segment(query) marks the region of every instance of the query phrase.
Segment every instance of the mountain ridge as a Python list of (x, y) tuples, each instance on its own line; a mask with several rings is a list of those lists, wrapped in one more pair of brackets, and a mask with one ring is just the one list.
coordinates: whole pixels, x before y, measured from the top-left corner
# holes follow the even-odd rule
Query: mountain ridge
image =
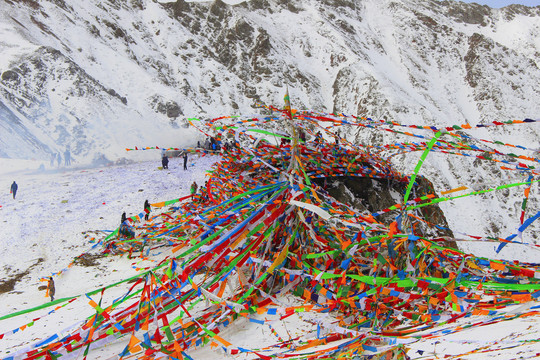
[[(111, 159), (125, 157), (125, 147), (144, 146), (182, 147), (194, 145), (201, 136), (188, 127), (188, 117), (211, 117), (258, 112), (257, 104), (280, 104), (288, 86), (293, 107), (325, 112), (338, 112), (419, 125), (447, 126), (538, 117), (540, 90), (533, 85), (540, 82), (540, 7), (510, 6), (500, 9), (451, 1), (351, 1), (345, 0), (307, 1), (255, 0), (230, 6), (220, 1), (197, 3), (142, 0), (77, 2), (73, 0), (1, 2), (0, 32), (5, 56), (0, 62), (0, 128), (0, 156), (39, 159), (47, 162), (51, 153), (63, 152), (68, 145), (80, 163), (104, 154)], [(453, 231), (467, 222), (465, 232), (495, 235), (515, 233), (523, 190), (514, 190), (471, 202), (467, 210), (448, 204), (442, 205)], [(472, 180), (478, 184), (510, 182), (523, 177), (520, 173), (507, 174), (490, 163), (431, 153), (421, 171), (442, 191)], [(539, 127), (526, 125), (476, 130), (473, 140), (482, 150), (491, 148), (479, 139), (487, 138), (538, 149)], [(342, 130), (340, 134), (356, 144), (375, 145), (412, 140), (407, 137), (355, 128)], [(394, 157), (398, 169), (409, 174), (419, 159), (415, 152)], [(538, 201), (531, 197), (529, 207), (538, 209)], [(511, 149), (519, 154), (532, 155), (527, 150)], [(537, 238), (534, 225), (530, 237)], [(504, 153), (509, 149), (493, 146)]]
[[(269, 104), (277, 102), (288, 84), (297, 107), (332, 112), (337, 111), (392, 120), (412, 116), (415, 121), (448, 123), (455, 120), (447, 115), (453, 111), (468, 121), (485, 121), (490, 118), (535, 117), (537, 90), (530, 85), (540, 79), (538, 64), (533, 55), (540, 53), (540, 46), (533, 37), (503, 44), (497, 26), (510, 23), (522, 16), (533, 22), (529, 31), (532, 35), (540, 31), (540, 9), (516, 5), (500, 9), (451, 1), (357, 2), (343, 0), (316, 2), (254, 0), (230, 6), (221, 1), (202, 3), (181, 1), (162, 3), (138, 0), (126, 1), (89, 2), (85, 5), (60, 0), (40, 2), (28, 0), (21, 2), (5, 1), (2, 5), (10, 16), (4, 27), (26, 38), (36, 49), (23, 55), (39, 59), (41, 46), (54, 49), (64, 56), (64, 64), (51, 64), (51, 68), (78, 66), (97, 92), (109, 92), (113, 103), (117, 97), (128, 107), (140, 113), (134, 123), (148, 125), (148, 118), (156, 116), (166, 132), (168, 121), (175, 125), (180, 117), (202, 114), (210, 116), (251, 111), (258, 102)], [(12, 58), (11, 64), (2, 66), (2, 103), (22, 113), (27, 120), (36, 121), (37, 114), (27, 114), (12, 94), (22, 91), (22, 84), (13, 81), (25, 58)], [(24, 82), (36, 86), (47, 79), (47, 74), (37, 74), (40, 69), (33, 69), (34, 78)], [(58, 147), (66, 146), (66, 141), (59, 132), (53, 132), (48, 138)], [(84, 150), (87, 144), (81, 143), (75, 147), (79, 156), (86, 156), (97, 149)], [(50, 94), (40, 94), (36, 88), (30, 96), (50, 103)], [(73, 86), (63, 91), (72, 94), (82, 80), (80, 76), (72, 79)], [(76, 104), (67, 104), (65, 113), (80, 113)], [(111, 105), (111, 118), (127, 109)], [(52, 148), (51, 141), (43, 141), (38, 152)], [(32, 101), (37, 110), (44, 110), (41, 103)], [(78, 116), (91, 124), (89, 115)], [(490, 86), (496, 79), (497, 87)]]

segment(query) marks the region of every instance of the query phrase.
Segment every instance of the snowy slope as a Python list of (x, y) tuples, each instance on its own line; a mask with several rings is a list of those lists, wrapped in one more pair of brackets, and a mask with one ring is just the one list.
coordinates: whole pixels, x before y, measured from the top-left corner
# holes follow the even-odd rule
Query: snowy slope
[[(124, 147), (165, 139), (167, 147), (175, 145), (181, 137), (190, 137), (182, 128), (186, 117), (248, 112), (258, 102), (270, 104), (280, 102), (285, 85), (289, 86), (297, 107), (380, 117), (411, 123), (449, 124), (536, 116), (538, 91), (533, 85), (540, 77), (537, 61), (539, 18), (538, 9), (519, 6), (497, 9), (456, 2), (422, 1), (293, 1), (286, 4), (273, 0), (260, 0), (231, 5), (220, 2), (159, 2), (138, 0), (127, 2), (73, 1), (3, 2), (0, 20), (3, 56), (0, 65), (2, 103), (8, 108), (1, 111), (3, 127), (14, 128), (15, 116), (22, 124), (13, 137), (2, 133), (0, 153), (7, 157), (47, 158), (46, 153), (72, 147), (76, 155), (92, 158), (92, 154), (102, 153), (117, 157)], [(30, 143), (17, 153), (11, 144), (20, 142), (18, 137)]]
[[(540, 74), (540, 9), (515, 6), (499, 9), (451, 1), (329, 0), (292, 1), (254, 0), (232, 6), (219, 1), (194, 3), (141, 0), (121, 1), (29, 0), (21, 2), (7, 0), (0, 3), (0, 158), (34, 159), (23, 174), (6, 169), (21, 167), (21, 160), (1, 161), (0, 188), (6, 190), (14, 179), (20, 184), (20, 196), (14, 202), (5, 191), (0, 196), (2, 268), (7, 277), (33, 267), (12, 294), (0, 295), (6, 313), (43, 302), (43, 293), (37, 291), (37, 278), (62, 268), (90, 245), (81, 231), (115, 228), (122, 212), (139, 213), (144, 200), (164, 200), (184, 194), (191, 179), (172, 167), (170, 174), (157, 170), (158, 155), (150, 152), (139, 154), (151, 162), (101, 169), (45, 167), (45, 174), (35, 171), (41, 163), (47, 165), (50, 155), (70, 148), (78, 167), (88, 163), (101, 153), (111, 159), (136, 156), (123, 150), (127, 147), (146, 146), (184, 147), (194, 144), (200, 136), (187, 126), (187, 118), (252, 113), (257, 103), (281, 104), (287, 84), (294, 107), (388, 119), (405, 124), (447, 126), (540, 117), (538, 105)], [(441, 204), (452, 230), (457, 234), (505, 237), (517, 232), (523, 195), (523, 186)], [(526, 180), (525, 173), (501, 171), (498, 164), (455, 155), (430, 153), (420, 173), (433, 181), (438, 193), (466, 184), (473, 191)], [(76, 269), (57, 285), (59, 297), (103, 286), (99, 274), (110, 270), (113, 282), (132, 270), (130, 262), (102, 265), (97, 269)], [(526, 124), (466, 132), (479, 139), (497, 140), (534, 149), (539, 148), (539, 126)], [(494, 244), (463, 242), (459, 246), (485, 256), (537, 261), (538, 251), (516, 245), (506, 247), (499, 255), (493, 252)], [(354, 143), (377, 144), (419, 140), (385, 132), (343, 128), (340, 133)], [(469, 347), (495, 342), (472, 330), (444, 345), (447, 353), (464, 353)], [(393, 158), (396, 168), (411, 174), (421, 154), (407, 153)], [(532, 186), (526, 218), (540, 210), (538, 185)], [(523, 242), (538, 242), (540, 226), (533, 224), (523, 235)], [(538, 332), (538, 324), (523, 322), (519, 334)], [(533, 152), (498, 146), (498, 151), (532, 156)], [(502, 352), (501, 358), (517, 358), (517, 353)], [(74, 284), (80, 278), (90, 278), (88, 285)], [(492, 146), (476, 140), (475, 144), (487, 150)], [(198, 171), (192, 174), (200, 182), (205, 175)], [(8, 344), (18, 346), (29, 338), (23, 338)], [(3, 331), (18, 323), (0, 324)], [(540, 352), (533, 344), (527, 355)], [(414, 133), (432, 136), (427, 130)], [(46, 323), (54, 327), (58, 319)]]
[[(82, 295), (56, 311), (48, 307), (0, 321), (0, 358), (12, 356), (52, 334), (65, 334), (95, 312), (83, 294), (139, 274), (146, 267), (154, 267), (161, 259), (172, 254), (169, 248), (152, 250), (146, 260), (139, 257), (130, 260), (125, 256), (99, 257), (89, 264), (78, 263), (68, 268), (73, 259), (84, 253), (94, 254), (92, 238), (103, 237), (95, 230), (111, 230), (118, 226), (121, 212), (126, 211), (128, 216), (140, 213), (145, 199), (155, 202), (187, 195), (189, 184), (194, 180), (201, 184), (205, 179), (205, 172), (217, 158), (199, 158), (193, 157), (187, 171), (181, 170), (181, 160), (172, 158), (169, 171), (158, 170), (159, 161), (146, 161), (111, 167), (46, 170), (40, 174), (33, 169), (40, 163), (35, 161), (17, 162), (4, 159), (1, 164), (3, 169), (1, 186), (6, 187), (12, 179), (16, 179), (20, 189), (14, 201), (7, 192), (0, 195), (0, 215), (2, 223), (0, 235), (3, 256), (0, 265), (5, 278), (25, 273), (10, 292), (0, 294), (1, 316), (48, 303), (43, 291), (38, 291), (41, 277), (55, 274), (56, 298)], [(400, 339), (410, 348), (408, 355), (415, 360), (444, 355), (460, 355), (483, 346), (489, 352), (460, 357), (464, 359), (478, 359), (486, 355), (497, 359), (532, 358), (540, 351), (539, 343), (534, 341), (540, 325), (534, 316), (478, 327), (456, 328), (474, 322), (492, 320), (486, 317), (466, 318), (445, 327), (448, 331), (458, 329), (454, 334), (417, 341), (410, 339)], [(317, 330), (308, 314), (298, 313), (281, 322), (277, 317), (272, 323), (272, 328), (240, 319), (220, 334), (237, 346), (251, 348), (274, 344), (279, 337), (283, 339), (299, 336), (303, 339), (315, 339)], [(127, 336), (106, 344), (97, 343), (91, 349), (88, 359), (109, 359), (117, 357), (130, 340)], [(253, 359), (253, 356), (232, 356), (224, 354), (219, 347), (203, 346), (188, 352), (193, 359)], [(103, 298), (98, 294), (90, 297), (107, 305), (126, 292), (130, 283), (105, 290)], [(300, 305), (299, 300), (287, 295), (278, 299), (287, 305)], [(509, 257), (519, 257), (518, 247), (508, 246)], [(22, 325), (30, 323), (34, 325), (20, 329)]]
[[(216, 159), (211, 157), (200, 158), (194, 157), (190, 159), (188, 171), (182, 170), (181, 159), (172, 158), (168, 170), (160, 170), (159, 151), (154, 151), (155, 160), (110, 167), (67, 169), (63, 167), (43, 172), (35, 171), (40, 162), (30, 161), (22, 163), (11, 160), (2, 160), (2, 188), (8, 187), (14, 179), (20, 187), (15, 200), (8, 192), (0, 194), (0, 244), (3, 255), (1, 264), (2, 282), (21, 273), (26, 273), (11, 292), (0, 295), (3, 315), (42, 304), (44, 292), (38, 290), (40, 277), (63, 273), (56, 276), (57, 298), (72, 296), (124, 279), (137, 273), (130, 260), (113, 257), (103, 259), (93, 266), (86, 267), (80, 264), (68, 269), (67, 265), (76, 257), (89, 250), (96, 244), (88, 242), (99, 235), (95, 230), (112, 230), (117, 227), (123, 210), (130, 216), (140, 213), (146, 198), (152, 203), (184, 196), (189, 193), (189, 186), (194, 180), (200, 183), (205, 182), (205, 172)], [(37, 327), (34, 334), (41, 336), (49, 329), (58, 329), (73, 324), (76, 319), (80, 320), (89, 314), (85, 301), (80, 301), (77, 310), (61, 314), (61, 319), (53, 317)], [(7, 337), (0, 341), (0, 357), (5, 357), (13, 344), (20, 344), (20, 340)], [(22, 322), (22, 318), (15, 318), (12, 322), (0, 323), (0, 333), (5, 333), (14, 324)], [(30, 339), (35, 335), (23, 334), (23, 338)]]

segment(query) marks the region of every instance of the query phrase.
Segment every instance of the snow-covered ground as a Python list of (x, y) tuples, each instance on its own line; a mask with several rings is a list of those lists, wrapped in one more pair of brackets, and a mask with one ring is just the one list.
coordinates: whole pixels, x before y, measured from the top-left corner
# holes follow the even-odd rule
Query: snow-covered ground
[[(155, 150), (155, 160), (134, 162), (129, 164), (94, 168), (48, 167), (38, 172), (39, 162), (1, 159), (0, 196), (0, 249), (3, 255), (0, 259), (1, 283), (27, 271), (9, 292), (0, 294), (0, 317), (48, 303), (49, 299), (37, 287), (43, 284), (39, 278), (55, 274), (56, 298), (79, 296), (72, 302), (52, 312), (52, 306), (0, 321), (0, 358), (6, 358), (55, 333), (64, 334), (69, 329), (80, 326), (82, 321), (95, 313), (84, 294), (136, 275), (140, 268), (155, 266), (162, 258), (172, 255), (170, 249), (159, 249), (151, 252), (147, 260), (129, 259), (125, 256), (112, 256), (97, 259), (94, 266), (75, 265), (67, 268), (74, 258), (91, 249), (96, 244), (90, 240), (97, 235), (96, 230), (113, 230), (119, 225), (121, 213), (125, 211), (128, 216), (139, 214), (146, 199), (153, 203), (188, 195), (190, 182), (204, 183), (207, 170), (218, 157), (192, 157), (188, 171), (182, 170), (181, 158), (172, 158), (168, 170), (160, 170), (159, 154)], [(534, 341), (540, 331), (540, 323), (536, 315), (486, 326), (466, 328), (453, 334), (416, 342), (412, 339), (397, 339), (410, 347), (409, 357), (421, 359), (463, 354), (474, 349), (486, 346), (491, 352), (458, 357), (464, 359), (486, 359), (534, 358), (540, 351), (540, 343)], [(281, 322), (277, 316), (271, 327), (240, 319), (221, 334), (237, 346), (257, 348), (278, 342), (278, 337), (288, 339), (299, 336), (303, 339), (316, 337), (316, 329), (303, 314), (299, 313)], [(115, 359), (129, 341), (129, 337), (123, 337), (112, 343), (91, 348), (88, 359)], [(187, 353), (194, 359), (233, 358), (222, 351), (209, 345)], [(124, 293), (129, 285), (106, 289), (102, 300), (104, 305)], [(492, 318), (471, 317), (457, 323), (463, 326)], [(20, 186), (15, 201), (9, 193), (9, 186), (15, 180)], [(293, 296), (284, 296), (279, 299), (288, 305), (300, 303)], [(257, 359), (255, 355), (243, 355), (242, 359)], [(91, 296), (96, 302), (101, 298), (99, 294)], [(131, 153), (133, 159), (142, 155)], [(33, 325), (21, 329), (26, 324)]]
[[(130, 164), (91, 168), (77, 167), (47, 167), (42, 171), (37, 170), (42, 162), (2, 159), (0, 165), (2, 172), (0, 178), (0, 216), (1, 282), (28, 271), (15, 286), (12, 291), (0, 295), (0, 316), (37, 306), (49, 301), (37, 287), (44, 284), (38, 279), (61, 272), (55, 276), (56, 299), (82, 294), (137, 274), (132, 265), (141, 266), (126, 258), (112, 257), (101, 259), (98, 266), (75, 266), (67, 268), (74, 258), (91, 249), (95, 230), (114, 230), (119, 226), (121, 214), (124, 210), (129, 217), (141, 213), (145, 199), (152, 203), (187, 196), (191, 182), (204, 183), (206, 172), (217, 157), (191, 157), (187, 171), (183, 170), (182, 158), (170, 158), (169, 170), (159, 170), (161, 165), (159, 152), (155, 150), (153, 156), (158, 160), (134, 162)], [(52, 316), (39, 325), (48, 327), (46, 331), (38, 325), (35, 332), (23, 331), (13, 337), (7, 336), (0, 341), (0, 357), (5, 356), (24, 341), (35, 339), (83, 319), (94, 311), (85, 301), (78, 301), (73, 304), (77, 311), (66, 309), (59, 311), (59, 318)], [(17, 317), (0, 323), (0, 335), (36, 317), (36, 312), (25, 317)], [(13, 181), (17, 182), (19, 187), (15, 200), (8, 191)], [(133, 152), (131, 158), (149, 157)], [(116, 295), (112, 289), (107, 296)]]
[[(0, 183), (0, 220), (3, 224), (0, 228), (1, 250), (5, 260), (4, 266), (8, 266), (14, 271), (25, 270), (35, 259), (42, 258), (54, 265), (63, 267), (73, 254), (67, 251), (68, 257), (63, 259), (66, 249), (73, 247), (80, 253), (86, 243), (80, 232), (91, 230), (114, 230), (119, 226), (120, 218), (123, 211), (129, 216), (141, 213), (145, 199), (152, 203), (175, 198), (189, 194), (189, 186), (194, 179), (199, 183), (204, 182), (205, 172), (216, 159), (206, 158), (192, 158), (188, 171), (182, 171), (181, 159), (172, 158), (168, 171), (158, 169), (161, 165), (159, 151), (153, 150), (156, 160), (152, 161), (136, 162), (126, 165), (94, 168), (46, 167), (44, 171), (37, 170), (41, 162), (3, 159), (0, 167), (14, 170), (18, 167), (20, 171), (2, 172)], [(15, 201), (9, 193), (10, 185), (14, 180), (18, 183), (18, 191)]]
[[(136, 275), (140, 268), (154, 266), (164, 257), (172, 255), (171, 249), (152, 251), (147, 260), (129, 259), (125, 256), (114, 256), (97, 259), (94, 266), (75, 265), (67, 268), (74, 258), (86, 252), (96, 254), (98, 249), (91, 250), (95, 244), (92, 240), (96, 230), (113, 230), (119, 225), (121, 214), (124, 210), (128, 217), (141, 213), (146, 198), (151, 203), (178, 198), (189, 194), (189, 187), (194, 180), (201, 185), (206, 180), (206, 172), (218, 158), (214, 156), (200, 157), (196, 155), (189, 160), (188, 170), (184, 172), (181, 158), (170, 158), (169, 170), (160, 170), (160, 160), (134, 162), (129, 164), (94, 168), (46, 167), (44, 171), (39, 171), (40, 162), (2, 159), (0, 185), (4, 190), (0, 195), (0, 247), (3, 255), (0, 261), (1, 275), (0, 283), (28, 271), (10, 292), (0, 294), (0, 317), (48, 303), (49, 299), (38, 287), (45, 284), (39, 278), (54, 275), (57, 299), (82, 295), (62, 309), (52, 312), (50, 307), (0, 321), (0, 358), (4, 358), (54, 333), (63, 333), (95, 313), (84, 294)], [(253, 323), (239, 321), (226, 335), (245, 347), (277, 342), (269, 326), (263, 326), (253, 333), (249, 325)], [(316, 331), (311, 324), (300, 321), (298, 314), (272, 327), (284, 336)], [(92, 349), (87, 359), (105, 359), (120, 353), (126, 345), (127, 338), (116, 343)], [(103, 304), (123, 294), (131, 284), (108, 289), (104, 293)], [(209, 348), (196, 349), (194, 359), (215, 359), (218, 352)], [(19, 187), (15, 201), (9, 193), (9, 188), (14, 179)], [(299, 300), (285, 296), (282, 301), (288, 304), (297, 304)], [(33, 322), (33, 326), (20, 330), (16, 329)], [(132, 157), (141, 157), (140, 153), (132, 152)], [(155, 150), (155, 157), (159, 159), (159, 153)]]

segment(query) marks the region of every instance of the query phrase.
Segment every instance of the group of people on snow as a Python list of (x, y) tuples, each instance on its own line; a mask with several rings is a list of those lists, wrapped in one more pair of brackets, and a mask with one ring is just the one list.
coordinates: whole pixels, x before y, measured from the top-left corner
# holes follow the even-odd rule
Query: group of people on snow
[[(52, 152), (50, 156), (50, 167), (54, 167), (55, 160), (57, 163), (57, 165), (59, 168), (62, 162), (62, 156), (60, 152), (56, 153)], [(64, 152), (64, 165), (66, 166), (70, 166), (71, 164), (71, 159), (72, 161), (71, 154), (69, 148), (65, 148), (67, 149)]]
[(198, 202), (200, 203), (204, 203), (207, 199), (208, 201), (207, 183), (209, 182), (205, 181), (204, 185), (199, 188), (199, 187), (195, 180), (191, 185), (190, 190), (190, 192), (192, 196), (192, 202), (195, 198), (195, 195), (197, 195), (199, 189), (199, 193)]
[(201, 145), (201, 141), (197, 141), (197, 147), (200, 148), (207, 150), (218, 152), (223, 151), (230, 151), (235, 145), (237, 148), (237, 144), (234, 144), (226, 140), (222, 141), (217, 140), (213, 136), (209, 136)]
[[(126, 212), (123, 212), (121, 218), (120, 226), (118, 231), (120, 236), (127, 238), (131, 238), (135, 236), (135, 232), (129, 222), (126, 215)], [(143, 207), (144, 219), (148, 222), (151, 211), (151, 206), (148, 200), (145, 200)]]
[[(164, 169), (168, 169), (169, 159), (166, 153), (166, 149), (162, 149), (161, 159), (162, 163), (162, 168)], [(182, 155), (181, 156), (183, 159), (183, 168), (184, 170), (188, 170), (187, 166), (188, 160), (188, 154), (186, 150), (184, 150)]]
[(199, 140), (196, 147), (201, 148), (202, 148), (206, 150), (219, 151), (221, 150), (221, 146), (220, 142), (216, 140), (213, 136), (209, 136), (204, 142), (202, 145)]

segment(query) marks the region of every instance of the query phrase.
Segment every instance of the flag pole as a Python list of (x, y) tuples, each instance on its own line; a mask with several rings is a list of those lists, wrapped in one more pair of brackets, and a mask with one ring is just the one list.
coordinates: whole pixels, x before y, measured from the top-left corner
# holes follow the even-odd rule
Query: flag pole
[[(295, 126), (294, 121), (292, 110), (290, 103), (290, 99), (289, 95), (288, 84), (286, 88), (286, 93), (284, 98), (285, 104), (284, 110), (286, 110), (289, 118), (288, 124), (290, 136), (292, 137), (291, 156), (290, 163), (287, 172), (290, 176), (294, 171), (298, 170), (298, 164), (296, 160), (296, 157), (298, 153), (298, 133)], [(302, 177), (300, 177), (299, 181), (302, 181)], [(292, 182), (292, 177), (290, 177), (290, 178)]]

